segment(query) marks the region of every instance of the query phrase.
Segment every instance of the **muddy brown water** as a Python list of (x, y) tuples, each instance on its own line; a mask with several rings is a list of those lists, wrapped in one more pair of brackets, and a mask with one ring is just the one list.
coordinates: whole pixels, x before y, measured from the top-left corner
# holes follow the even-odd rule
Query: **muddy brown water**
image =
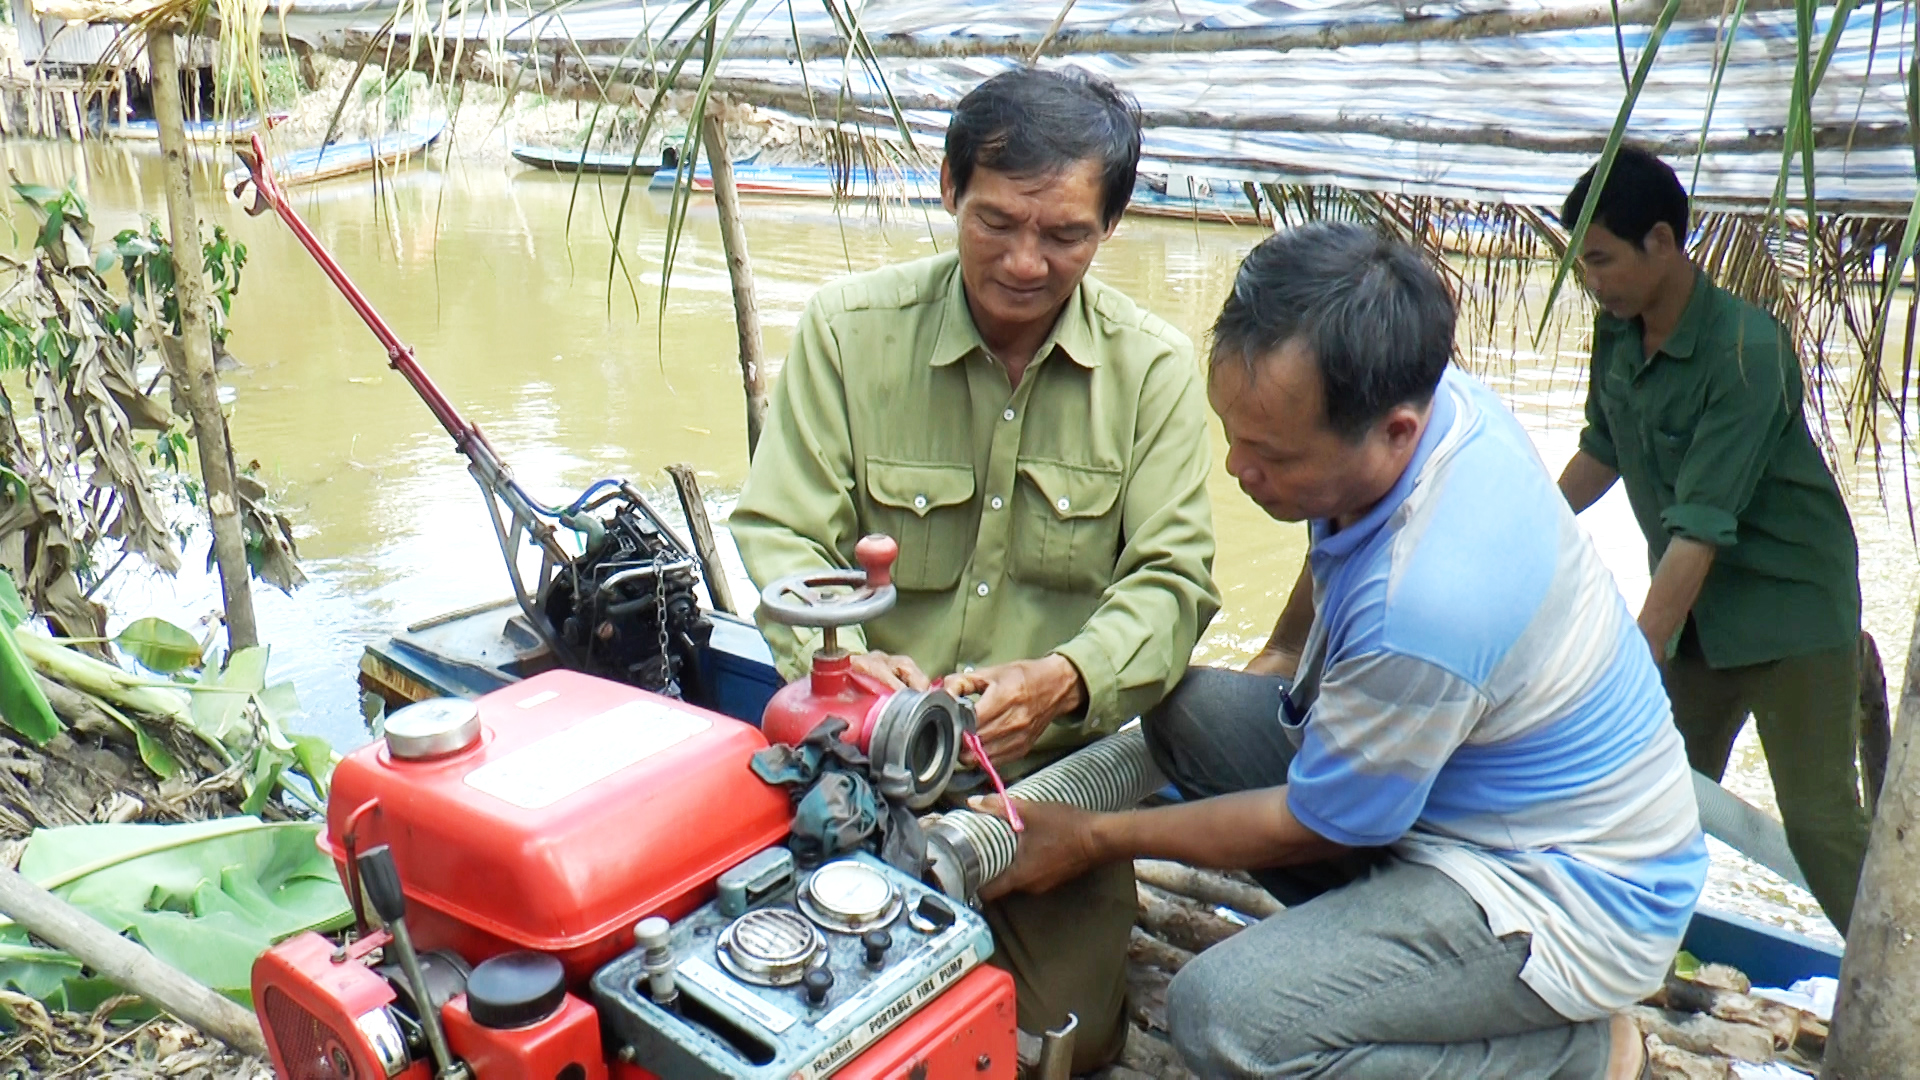
[[(664, 493), (666, 464), (694, 462), (718, 514), (725, 514), (748, 462), (727, 277), (710, 203), (696, 206), (673, 273), (664, 324), (657, 310), (666, 197), (637, 191), (627, 207), (622, 267), (609, 274), (610, 227), (620, 196), (618, 181), (587, 182), (499, 162), (435, 162), (408, 167), (380, 190), (363, 176), (296, 192), (296, 206), (455, 403), (483, 427), (526, 485), (552, 503), (605, 475), (625, 475)], [(310, 583), (291, 598), (263, 586), (256, 592), (263, 639), (273, 643), (275, 676), (294, 679), (307, 712), (304, 725), (345, 749), (364, 741), (354, 676), (361, 648), (409, 622), (508, 593), (481, 501), (449, 441), (290, 233), (270, 216), (253, 220), (215, 190), (230, 154), (202, 152), (202, 219), (225, 226), (250, 249), (229, 346), (246, 367), (227, 374), (236, 453), (256, 462), (293, 508)], [(851, 271), (931, 253), (951, 245), (951, 229), (939, 211), (842, 209), (801, 202), (749, 202), (746, 214), (769, 356), (781, 356), (806, 299), (820, 284)], [(1130, 218), (1099, 254), (1095, 272), (1198, 340), (1259, 230)], [(1230, 664), (1259, 649), (1304, 554), (1304, 529), (1268, 520), (1220, 469), (1212, 480), (1224, 604), (1195, 661)], [(1919, 579), (1896, 460), (1886, 471), (1890, 510), (1869, 457), (1848, 474), (1861, 544), (1866, 615), (1898, 687)], [(91, 205), (101, 238), (165, 210), (157, 155), (149, 148), (0, 141), (7, 167), (28, 182), (78, 185)], [(1574, 451), (1582, 400), (1584, 335), (1574, 329), (1532, 352), (1523, 333), (1473, 356), (1529, 428), (1548, 466), (1556, 470)], [(1832, 936), (1808, 896), (1717, 845), (1709, 902), (1805, 931)], [(108, 592), (123, 619), (153, 613), (189, 622), (218, 606), (217, 582), (201, 571), (205, 541), (178, 580), (125, 570)], [(1618, 490), (1582, 519), (1636, 607), (1648, 581), (1643, 542)], [(1765, 760), (1750, 730), (1738, 746), (1728, 786), (1771, 810)], [(23, 207), (13, 207), (14, 247), (30, 232)]]

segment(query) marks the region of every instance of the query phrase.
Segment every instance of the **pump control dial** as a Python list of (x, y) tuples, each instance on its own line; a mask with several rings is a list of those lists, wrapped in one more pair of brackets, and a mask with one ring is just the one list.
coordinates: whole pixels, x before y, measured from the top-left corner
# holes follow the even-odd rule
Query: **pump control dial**
[(790, 575), (772, 582), (762, 591), (761, 608), (773, 621), (800, 627), (836, 628), (865, 622), (891, 610), (898, 594), (891, 580), (891, 569), (898, 556), (898, 544), (893, 538), (878, 534), (864, 537), (856, 545), (855, 556), (862, 570), (821, 570)]

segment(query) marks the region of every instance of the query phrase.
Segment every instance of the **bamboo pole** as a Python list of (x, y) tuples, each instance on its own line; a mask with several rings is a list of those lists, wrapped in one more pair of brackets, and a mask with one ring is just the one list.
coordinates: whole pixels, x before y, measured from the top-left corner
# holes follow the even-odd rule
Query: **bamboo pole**
[(1920, 1053), (1920, 937), (1920, 801), (1920, 695), (1920, 612), (1917, 608), (1889, 763), (1878, 801), (1841, 969), (1837, 1004), (1822, 1072), (1822, 1080), (1868, 1080), (1911, 1075)]
[(175, 372), (190, 412), (205, 485), (215, 556), (221, 578), (231, 651), (258, 643), (232, 453), (225, 418), (220, 408), (207, 314), (210, 303), (200, 257), (201, 245), (192, 188), (192, 161), (185, 135), (175, 37), (171, 28), (161, 27), (148, 32), (148, 47), (152, 68), (153, 105), (165, 161), (166, 194), (182, 335), (182, 371)]
[(0, 912), (37, 937), (67, 952), (102, 976), (238, 1051), (258, 1057), (268, 1056), (260, 1026), (252, 1013), (161, 961), (134, 942), (125, 939), (60, 898), (11, 869), (0, 869)]
[(725, 134), (724, 119), (725, 102), (710, 97), (701, 122), (701, 143), (709, 159), (714, 199), (731, 283), (739, 352), (739, 360), (747, 413), (746, 424), (750, 459), (756, 450), (768, 406), (762, 338), (749, 253)]

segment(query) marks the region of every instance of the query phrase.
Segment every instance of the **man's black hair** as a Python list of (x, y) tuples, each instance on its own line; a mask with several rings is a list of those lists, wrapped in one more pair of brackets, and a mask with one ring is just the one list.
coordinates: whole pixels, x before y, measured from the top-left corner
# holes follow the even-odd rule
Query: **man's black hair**
[(945, 152), (957, 194), (964, 194), (977, 166), (1017, 177), (1052, 176), (1083, 160), (1097, 162), (1101, 177), (1103, 226), (1111, 227), (1124, 211), (1132, 195), (1141, 147), (1140, 113), (1136, 103), (1107, 80), (1072, 68), (1061, 71), (1020, 68), (992, 77), (972, 89), (954, 108), (946, 135)]
[(1232, 291), (1212, 329), (1212, 366), (1239, 362), (1251, 373), (1274, 351), (1296, 339), (1311, 351), (1321, 377), (1327, 424), (1336, 434), (1355, 440), (1396, 405), (1429, 403), (1453, 353), (1456, 311), (1452, 298), (1432, 262), (1409, 246), (1353, 224), (1315, 223), (1277, 233), (1256, 246), (1241, 264)]
[[(1599, 196), (1592, 221), (1605, 227), (1609, 233), (1639, 248), (1655, 225), (1664, 222), (1671, 228), (1676, 244), (1683, 248), (1689, 235), (1689, 202), (1687, 193), (1672, 168), (1647, 151), (1623, 145), (1618, 151)], [(1561, 207), (1560, 222), (1571, 231), (1585, 205), (1597, 168), (1597, 163), (1581, 176)]]

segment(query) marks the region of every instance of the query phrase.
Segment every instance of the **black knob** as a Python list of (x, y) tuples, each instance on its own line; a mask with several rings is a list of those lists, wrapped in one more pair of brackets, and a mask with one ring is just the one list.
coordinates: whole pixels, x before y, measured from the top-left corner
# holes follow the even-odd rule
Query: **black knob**
[(382, 844), (368, 849), (359, 855), (357, 861), (360, 878), (369, 900), (383, 922), (390, 924), (404, 916), (406, 903), (395, 861), (388, 845)]
[(818, 1006), (824, 1003), (835, 981), (832, 972), (825, 968), (817, 968), (806, 972), (803, 982), (808, 1002), (812, 1005)]
[(886, 954), (893, 944), (891, 936), (886, 930), (872, 930), (864, 934), (862, 940), (865, 950), (865, 962), (868, 967), (877, 969), (883, 966)]

